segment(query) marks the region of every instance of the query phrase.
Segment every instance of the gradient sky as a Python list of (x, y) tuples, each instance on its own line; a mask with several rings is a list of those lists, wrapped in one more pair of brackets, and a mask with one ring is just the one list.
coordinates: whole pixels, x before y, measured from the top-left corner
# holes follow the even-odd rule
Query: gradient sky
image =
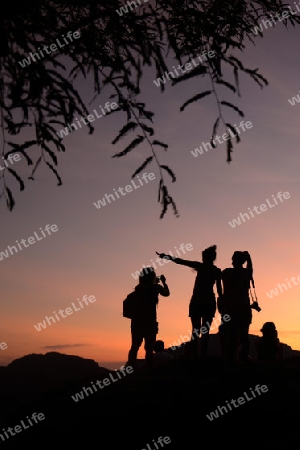
[[(278, 285), (300, 275), (299, 249), (299, 127), (300, 105), (291, 106), (287, 100), (298, 94), (300, 87), (300, 67), (298, 59), (299, 28), (286, 30), (281, 23), (264, 31), (264, 38), (255, 38), (256, 46), (249, 44), (242, 57), (245, 66), (258, 69), (270, 82), (263, 90), (247, 76), (241, 76), (241, 98), (236, 98), (226, 89), (220, 90), (225, 100), (231, 101), (245, 112), (245, 121), (251, 121), (254, 127), (241, 133), (242, 141), (234, 147), (232, 164), (226, 163), (226, 143), (195, 158), (191, 153), (203, 141), (208, 141), (217, 115), (217, 105), (212, 95), (191, 105), (181, 114), (179, 108), (188, 98), (211, 87), (209, 79), (202, 78), (172, 87), (169, 82), (163, 95), (154, 84), (155, 70), (145, 69), (141, 97), (155, 113), (155, 138), (169, 144), (167, 153), (157, 147), (161, 162), (170, 165), (178, 178), (175, 184), (167, 181), (180, 213), (179, 219), (169, 211), (163, 220), (159, 220), (160, 206), (157, 202), (159, 174), (154, 164), (147, 167), (145, 171), (155, 173), (156, 179), (98, 210), (93, 203), (117, 189), (130, 183), (131, 174), (151, 154), (147, 145), (140, 146), (125, 157), (112, 159), (112, 155), (124, 149), (135, 135), (130, 135), (115, 146), (110, 143), (124, 124), (125, 117), (121, 112), (95, 121), (95, 133), (89, 136), (85, 127), (65, 138), (66, 154), (59, 154), (59, 169), (64, 184), (59, 187), (51, 172), (45, 168), (38, 170), (35, 181), (26, 181), (25, 191), (19, 193), (17, 184), (12, 180), (16, 202), (15, 210), (10, 213), (1, 201), (2, 231), (0, 238), (0, 252), (19, 240), (28, 238), (48, 224), (57, 224), (58, 231), (0, 262), (1, 333), (0, 342), (7, 342), (8, 349), (0, 351), (0, 364), (5, 365), (14, 359), (30, 353), (57, 351), (93, 359), (101, 364), (109, 362), (125, 362), (130, 344), (130, 321), (122, 317), (122, 301), (137, 283), (131, 274), (156, 258), (155, 251), (168, 253), (183, 244), (192, 244), (193, 250), (184, 255), (191, 260), (201, 260), (201, 250), (215, 243), (218, 247), (217, 265), (222, 269), (231, 266), (231, 255), (236, 250), (249, 250), (253, 260), (257, 295), (262, 311), (254, 312), (250, 332), (256, 335), (265, 321), (275, 321), (281, 341), (300, 351), (300, 283), (271, 299), (265, 294)], [(159, 337), (168, 346), (190, 330), (188, 306), (196, 274), (191, 269), (168, 263), (156, 272), (165, 274), (171, 293), (169, 298), (161, 298), (158, 309)], [(97, 301), (39, 332), (33, 326), (55, 311), (66, 308), (85, 295), (95, 295)], [(290, 192), (290, 198), (234, 228), (227, 223), (242, 213), (271, 199), (279, 192)], [(87, 101), (92, 99), (92, 79), (78, 83)], [(108, 91), (90, 105), (90, 112), (110, 99)], [(227, 121), (239, 124), (241, 118), (227, 108), (223, 110)], [(21, 160), (14, 165), (26, 178), (31, 172)], [(145, 357), (141, 347), (139, 357)]]

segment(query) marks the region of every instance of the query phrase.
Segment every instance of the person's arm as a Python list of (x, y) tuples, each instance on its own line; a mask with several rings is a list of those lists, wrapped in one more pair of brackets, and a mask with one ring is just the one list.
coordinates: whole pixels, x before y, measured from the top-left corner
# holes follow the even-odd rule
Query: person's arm
[(158, 286), (158, 291), (162, 296), (166, 297), (170, 296), (170, 293), (168, 285), (166, 283), (166, 279), (164, 275), (163, 276), (162, 274), (160, 279), (163, 285), (162, 287), (159, 283), (157, 286)]
[(217, 292), (219, 297), (222, 297), (223, 293), (221, 279), (221, 270), (219, 269), (218, 268), (216, 282)]
[(246, 250), (245, 252), (244, 252), (247, 258), (246, 261), (247, 265), (246, 268), (248, 270), (251, 280), (253, 280), (253, 268), (252, 261), (250, 255)]
[(170, 255), (167, 255), (163, 253), (160, 253), (156, 252), (160, 258), (168, 259), (176, 263), (177, 264), (183, 265), (194, 269), (198, 269), (201, 264), (200, 262), (196, 261), (190, 261), (174, 257)]
[(224, 271), (225, 273), (226, 275), (226, 272), (225, 272), (228, 269), (223, 269), (225, 270), (221, 271), (220, 276), (220, 280), (222, 292), (222, 297), (224, 294), (224, 290), (225, 292), (224, 286)]

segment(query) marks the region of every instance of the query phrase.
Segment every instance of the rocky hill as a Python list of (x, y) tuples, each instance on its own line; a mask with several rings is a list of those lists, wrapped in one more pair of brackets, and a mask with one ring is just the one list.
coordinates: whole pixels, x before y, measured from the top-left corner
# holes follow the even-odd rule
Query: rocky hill
[[(56, 353), (49, 353), (45, 355), (29, 355), (14, 361), (0, 372), (1, 407), (0, 442), (6, 448), (22, 448), (28, 445), (32, 449), (78, 446), (115, 449), (126, 448), (133, 450), (157, 450), (161, 448), (186, 450), (203, 448), (207, 444), (209, 449), (231, 448), (279, 449), (295, 449), (299, 442), (300, 356), (292, 356), (279, 363), (264, 364), (255, 362), (236, 366), (227, 365), (216, 356), (210, 356), (200, 361), (190, 361), (176, 358), (168, 365), (150, 372), (142, 369), (121, 375), (100, 367), (94, 361)], [(44, 420), (37, 423), (30, 419), (35, 412), (44, 414)], [(19, 425), (21, 432), (10, 434), (10, 430)], [(23, 429), (21, 423), (29, 424), (28, 419), (34, 424)], [(257, 386), (267, 386), (258, 395)], [(239, 398), (244, 398), (244, 404), (236, 403)], [(171, 439), (165, 444), (159, 437)]]

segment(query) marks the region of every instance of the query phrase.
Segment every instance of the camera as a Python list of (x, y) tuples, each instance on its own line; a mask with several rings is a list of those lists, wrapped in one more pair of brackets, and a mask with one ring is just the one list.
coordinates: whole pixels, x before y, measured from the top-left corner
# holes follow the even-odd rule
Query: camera
[(260, 306), (259, 306), (257, 301), (256, 301), (252, 303), (250, 307), (253, 309), (254, 309), (258, 312), (262, 311), (261, 310)]
[(156, 276), (157, 280), (161, 280), (161, 276), (157, 276), (157, 278)]

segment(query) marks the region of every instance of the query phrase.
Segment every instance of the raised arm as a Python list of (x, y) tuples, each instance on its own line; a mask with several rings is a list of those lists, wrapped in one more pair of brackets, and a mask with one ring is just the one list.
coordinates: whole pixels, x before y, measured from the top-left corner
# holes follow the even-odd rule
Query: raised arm
[(244, 252), (247, 257), (246, 262), (247, 264), (246, 269), (248, 270), (250, 277), (251, 280), (253, 280), (253, 268), (252, 261), (250, 255), (246, 250), (245, 252)]
[(167, 255), (163, 253), (160, 253), (156, 252), (160, 258), (165, 259), (171, 260), (177, 264), (183, 265), (194, 269), (198, 269), (202, 263), (201, 263), (197, 261), (190, 261), (174, 257), (170, 255)]
[(161, 295), (166, 297), (170, 296), (170, 293), (168, 285), (166, 283), (166, 279), (164, 275), (161, 275), (160, 279), (163, 285), (164, 286), (162, 286), (158, 284), (159, 292)]

